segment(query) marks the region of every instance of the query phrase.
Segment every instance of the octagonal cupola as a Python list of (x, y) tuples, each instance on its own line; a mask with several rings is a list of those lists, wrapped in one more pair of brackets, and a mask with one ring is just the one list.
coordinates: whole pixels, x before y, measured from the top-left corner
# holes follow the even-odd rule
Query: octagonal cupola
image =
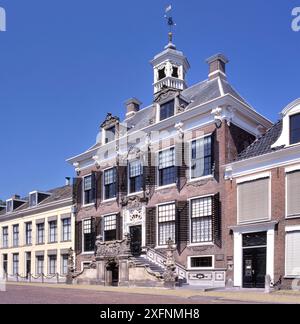
[(167, 88), (178, 90), (183, 90), (187, 88), (186, 79), (186, 74), (190, 67), (188, 60), (182, 52), (177, 50), (175, 46), (172, 41), (172, 35), (170, 32), (169, 39), (169, 44), (165, 47), (164, 51), (155, 56), (151, 63), (153, 67), (154, 73), (154, 94), (156, 94), (163, 90)]

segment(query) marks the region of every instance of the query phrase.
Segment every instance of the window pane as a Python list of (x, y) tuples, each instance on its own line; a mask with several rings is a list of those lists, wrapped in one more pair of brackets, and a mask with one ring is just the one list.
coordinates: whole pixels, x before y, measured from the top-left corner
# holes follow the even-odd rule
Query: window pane
[(213, 266), (213, 258), (211, 257), (199, 257), (195, 258), (191, 258), (191, 267), (194, 268), (212, 268)]
[(202, 139), (197, 140), (192, 142), (192, 147), (191, 154), (192, 160), (191, 171), (191, 175), (192, 179), (210, 175), (212, 174), (213, 159), (212, 158), (212, 140), (211, 136), (209, 136)]
[(87, 190), (91, 190), (92, 188), (92, 177), (90, 176), (86, 177), (84, 179), (84, 188), (85, 192)]
[(191, 232), (192, 230), (192, 243), (201, 243), (212, 242), (213, 238), (212, 229), (212, 197), (202, 198), (193, 200), (192, 203), (191, 223), (192, 227)]
[(164, 169), (170, 167), (175, 166), (175, 148), (171, 148), (173, 149), (166, 150), (159, 153), (159, 169)]
[(108, 143), (114, 141), (115, 139), (116, 128), (114, 127), (110, 127), (112, 128), (108, 128), (105, 132), (105, 142)]
[(291, 136), (290, 134), (291, 140), (291, 144), (293, 144), (300, 143), (300, 114), (296, 114), (298, 115), (291, 116), (290, 119), (290, 130)]
[(159, 206), (158, 211), (159, 241), (159, 245), (166, 245), (168, 240), (170, 239), (174, 241), (175, 243), (176, 237), (175, 231), (176, 227), (175, 223), (176, 217), (176, 208), (175, 204), (169, 204), (165, 205)]
[(160, 110), (160, 119), (161, 121), (171, 117), (174, 116), (175, 112), (175, 101), (173, 100), (165, 104), (161, 105)]

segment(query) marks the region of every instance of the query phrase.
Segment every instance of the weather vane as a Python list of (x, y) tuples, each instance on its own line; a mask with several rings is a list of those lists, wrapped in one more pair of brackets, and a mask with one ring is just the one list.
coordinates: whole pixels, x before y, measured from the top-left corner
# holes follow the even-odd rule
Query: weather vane
[(176, 23), (174, 21), (172, 15), (171, 17), (171, 12), (173, 8), (172, 9), (172, 5), (170, 5), (166, 7), (165, 11), (165, 15), (164, 17), (166, 18), (168, 26), (169, 26), (169, 43), (172, 43), (173, 41), (173, 29), (176, 25)]

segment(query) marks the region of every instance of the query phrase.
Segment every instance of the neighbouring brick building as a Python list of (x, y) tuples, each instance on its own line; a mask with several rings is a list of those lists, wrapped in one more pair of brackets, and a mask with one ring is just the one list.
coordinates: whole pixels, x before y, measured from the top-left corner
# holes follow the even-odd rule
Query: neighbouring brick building
[(235, 162), (227, 165), (226, 170), (226, 184), (225, 188), (227, 195), (225, 216), (229, 225), (227, 234), (232, 238), (227, 241), (228, 249), (234, 251), (234, 272), (228, 273), (228, 278), (232, 279), (235, 286), (241, 286), (249, 288), (265, 286), (265, 276), (269, 275), (273, 283), (282, 282), (283, 287), (290, 288), (293, 284), (297, 285), (300, 274), (300, 100), (298, 99), (290, 104), (282, 111), (280, 120), (261, 137), (240, 154)]
[[(231, 189), (225, 182), (224, 175), (225, 165), (234, 161), (241, 152), (271, 127), (272, 123), (253, 109), (231, 86), (226, 77), (226, 65), (228, 61), (224, 55), (218, 54), (207, 60), (209, 67), (209, 78), (190, 87), (186, 84), (186, 74), (190, 67), (188, 60), (171, 42), (152, 61), (154, 76), (154, 100), (150, 105), (142, 109), (139, 100), (131, 99), (126, 102), (126, 116), (124, 121), (109, 114), (100, 127), (101, 135), (98, 142), (85, 152), (68, 160), (75, 167), (77, 174), (74, 184), (74, 198), (76, 202), (76, 238), (77, 270), (83, 269), (93, 261), (96, 237), (101, 238), (103, 242), (121, 241), (128, 232), (131, 237), (131, 251), (134, 256), (132, 262), (138, 265), (143, 264), (149, 268), (163, 268), (168, 238), (172, 239), (176, 246), (176, 266), (180, 278), (190, 284), (206, 286), (226, 286), (226, 270), (233, 271), (233, 256), (229, 226), (233, 224), (226, 219), (226, 200)], [(120, 282), (117, 269), (108, 269), (110, 275), (105, 283)]]

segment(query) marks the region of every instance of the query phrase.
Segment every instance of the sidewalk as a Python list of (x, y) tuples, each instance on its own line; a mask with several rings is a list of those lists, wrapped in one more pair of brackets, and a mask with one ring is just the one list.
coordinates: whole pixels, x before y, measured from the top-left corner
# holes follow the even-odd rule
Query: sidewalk
[(27, 286), (62, 289), (79, 290), (86, 290), (104, 292), (115, 292), (128, 294), (132, 294), (168, 296), (180, 297), (197, 301), (197, 298), (201, 298), (210, 297), (221, 300), (261, 303), (296, 304), (300, 304), (300, 291), (284, 291), (274, 292), (270, 294), (266, 294), (262, 291), (242, 290), (231, 290), (204, 292), (195, 290), (197, 289), (180, 288), (173, 290), (158, 288), (137, 288), (115, 287), (90, 286), (88, 285), (70, 285), (59, 284), (17, 283), (7, 283), (7, 285)]

